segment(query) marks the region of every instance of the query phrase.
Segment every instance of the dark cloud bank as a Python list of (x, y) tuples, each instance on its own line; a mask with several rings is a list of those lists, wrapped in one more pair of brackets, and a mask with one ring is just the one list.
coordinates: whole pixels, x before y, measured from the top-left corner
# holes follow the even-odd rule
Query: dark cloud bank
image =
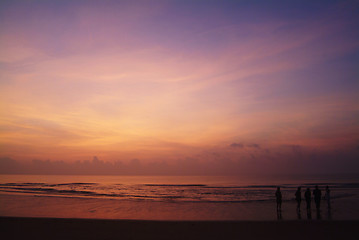
[(45, 160), (33, 160), (30, 162), (25, 162), (5, 157), (0, 159), (0, 174), (59, 174), (108, 175), (228, 175), (265, 174), (359, 174), (359, 148), (344, 150), (333, 150), (329, 151), (309, 150), (297, 145), (293, 145), (283, 146), (277, 149), (266, 149), (257, 144), (246, 144), (234, 143), (228, 146), (228, 151), (207, 151), (200, 155), (174, 161), (142, 161), (138, 159), (134, 159), (129, 161), (118, 161), (108, 162), (95, 157), (91, 160), (70, 162)]

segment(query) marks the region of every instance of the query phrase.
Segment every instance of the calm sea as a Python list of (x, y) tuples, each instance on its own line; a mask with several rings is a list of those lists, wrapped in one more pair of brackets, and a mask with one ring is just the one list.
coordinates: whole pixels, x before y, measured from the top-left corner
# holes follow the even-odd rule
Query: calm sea
[[(185, 176), (78, 176), (56, 175), (0, 175), (0, 195), (6, 197), (0, 208), (0, 215), (11, 215), (8, 210), (19, 208), (25, 203), (20, 201), (24, 197), (35, 197), (42, 200), (38, 205), (45, 204), (49, 206), (53, 203), (56, 208), (60, 205), (72, 206), (76, 201), (77, 209), (91, 203), (83, 212), (92, 212), (93, 215), (79, 214), (79, 217), (98, 217), (99, 212), (104, 211), (102, 206), (107, 206), (108, 216), (104, 212), (100, 217), (105, 218), (113, 218), (111, 214), (117, 211), (117, 216), (126, 216), (126, 218), (144, 218), (152, 219), (168, 213), (163, 213), (164, 206), (171, 208), (172, 214), (183, 211), (189, 206), (187, 217), (182, 217), (185, 219), (202, 214), (204, 219), (242, 219), (243, 215), (248, 213), (248, 207), (239, 209), (241, 203), (251, 203), (260, 206), (274, 206), (275, 198), (274, 194), (277, 186), (281, 187), (285, 207), (295, 203), (294, 194), (298, 186), (302, 186), (303, 192), (307, 188), (313, 190), (315, 185), (319, 186), (324, 197), (326, 185), (331, 189), (331, 198), (333, 202), (359, 205), (359, 183), (358, 178), (342, 176), (272, 177), (227, 177), (219, 176), (215, 177)], [(133, 213), (133, 208), (141, 208), (149, 213), (145, 216), (137, 215), (140, 213)], [(251, 210), (254, 217), (261, 219), (264, 211), (255, 213)], [(211, 206), (213, 211), (203, 214), (205, 206)], [(35, 208), (40, 207), (34, 204), (21, 210), (29, 212), (29, 208)], [(124, 206), (129, 206), (125, 209), (117, 207), (119, 202)], [(355, 218), (359, 219), (359, 215), (355, 212), (350, 218)], [(154, 206), (159, 206), (157, 212), (151, 213)], [(58, 210), (52, 210), (48, 207), (47, 212), (62, 212)], [(64, 198), (73, 200), (71, 202), (64, 202)], [(345, 211), (340, 206), (335, 211)], [(164, 218), (172, 218), (169, 212)], [(235, 209), (238, 213), (235, 217), (233, 214)], [(217, 216), (213, 215), (217, 207)], [(13, 206), (17, 200), (19, 204)], [(36, 214), (40, 211), (28, 214)], [(53, 199), (63, 199), (58, 201)], [(271, 211), (268, 216), (272, 215)]]
[(284, 200), (293, 200), (295, 190), (300, 185), (304, 191), (307, 187), (313, 189), (316, 184), (324, 190), (325, 185), (333, 190), (332, 198), (348, 197), (356, 193), (359, 189), (359, 183), (356, 179), (339, 177), (335, 179), (327, 177), (319, 177), (295, 178), (289, 179), (284, 177), (278, 178), (257, 178), (225, 177), (163, 176), (83, 176), (51, 175), (0, 175), (0, 191), (5, 193), (52, 196), (87, 198), (106, 198), (128, 200), (166, 201), (205, 202), (237, 202), (260, 201), (273, 201), (276, 187), (280, 186), (282, 190)]

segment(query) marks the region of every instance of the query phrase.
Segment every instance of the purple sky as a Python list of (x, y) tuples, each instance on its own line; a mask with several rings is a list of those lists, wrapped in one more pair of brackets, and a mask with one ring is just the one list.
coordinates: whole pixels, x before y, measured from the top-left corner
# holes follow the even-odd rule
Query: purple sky
[(110, 173), (114, 165), (122, 163), (128, 174), (139, 172), (131, 163), (139, 161), (138, 169), (151, 169), (148, 173), (159, 174), (166, 172), (173, 174), (234, 174), (242, 172), (266, 173), (319, 171), (325, 173), (359, 172), (359, 140), (359, 1), (194, 1), (103, 1), (0, 1), (0, 166), (3, 172), (51, 172), (56, 162), (62, 166), (62, 173), (71, 172), (77, 161), (88, 161), (88, 171), (96, 172), (96, 162), (91, 162), (94, 156), (107, 165), (103, 173)]

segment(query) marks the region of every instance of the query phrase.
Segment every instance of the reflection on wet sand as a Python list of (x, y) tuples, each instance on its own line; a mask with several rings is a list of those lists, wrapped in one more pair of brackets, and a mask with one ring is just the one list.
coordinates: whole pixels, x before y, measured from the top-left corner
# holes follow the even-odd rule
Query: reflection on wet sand
[(311, 210), (310, 208), (307, 208), (307, 219), (310, 220), (312, 219)]

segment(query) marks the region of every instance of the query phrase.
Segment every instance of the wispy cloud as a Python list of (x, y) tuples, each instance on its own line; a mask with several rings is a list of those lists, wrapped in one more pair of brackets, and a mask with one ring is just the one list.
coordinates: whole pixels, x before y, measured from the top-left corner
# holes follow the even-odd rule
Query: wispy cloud
[(229, 147), (236, 148), (242, 148), (245, 146), (241, 143), (233, 143), (229, 145), (231, 146)]
[(67, 161), (75, 156), (80, 159), (100, 153), (108, 159), (119, 157), (148, 159), (174, 159), (178, 156), (193, 158), (203, 150), (214, 148), (231, 159), (240, 154), (245, 158), (265, 153), (266, 149), (284, 145), (302, 146), (328, 150), (350, 146), (358, 139), (358, 125), (356, 119), (358, 108), (355, 54), (359, 48), (357, 35), (358, 21), (349, 2), (328, 3), (308, 9), (302, 6), (294, 11), (292, 4), (269, 6), (264, 3), (257, 5), (227, 2), (222, 4), (178, 3), (167, 2), (135, 4), (128, 2), (89, 3), (71, 1), (40, 3), (14, 3), (1, 3), (0, 44), (0, 107), (1, 145), (0, 155), (30, 159), (56, 156)]

